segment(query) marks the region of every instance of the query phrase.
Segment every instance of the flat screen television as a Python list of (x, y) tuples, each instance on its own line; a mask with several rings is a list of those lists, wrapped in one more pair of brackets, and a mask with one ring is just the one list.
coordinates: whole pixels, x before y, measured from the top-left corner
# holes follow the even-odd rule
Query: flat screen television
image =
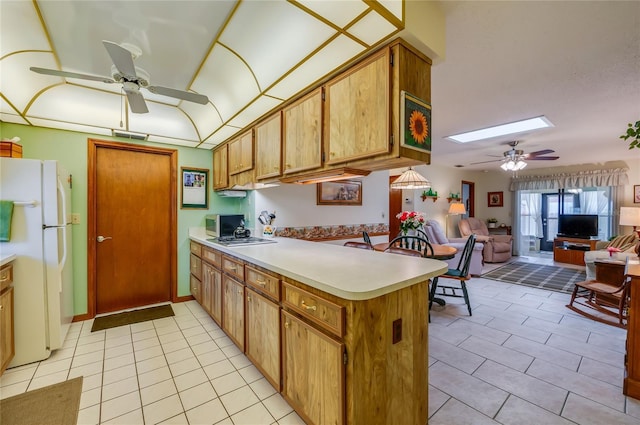
[(558, 223), (558, 236), (563, 237), (569, 237), (587, 239), (593, 236), (598, 236), (598, 215), (592, 215), (564, 214), (559, 216)]

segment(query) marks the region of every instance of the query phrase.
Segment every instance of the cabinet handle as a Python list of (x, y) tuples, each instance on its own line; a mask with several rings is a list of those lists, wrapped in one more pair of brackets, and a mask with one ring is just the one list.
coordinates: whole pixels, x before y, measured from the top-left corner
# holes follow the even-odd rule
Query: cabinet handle
[(4, 310), (4, 306), (2, 305), (0, 305), (0, 311)]
[(237, 269), (236, 265), (231, 265), (233, 266), (228, 266), (228, 270), (235, 271), (233, 272), (237, 271)]
[(256, 282), (258, 285), (262, 286), (266, 286), (266, 281), (261, 279), (257, 279)]
[(242, 290), (238, 290), (238, 294), (242, 294), (244, 292)]
[(290, 324), (289, 323), (288, 321), (285, 321), (284, 325), (286, 329), (287, 328), (288, 329)]
[(307, 305), (303, 299), (301, 302), (301, 306), (307, 310), (317, 311), (317, 306), (315, 305)]
[(0, 277), (0, 282), (4, 282), (9, 280), (9, 273), (2, 273), (2, 275)]
[(250, 302), (251, 301), (251, 297), (249, 296), (247, 296), (247, 301)]
[(332, 156), (335, 156), (335, 152), (330, 152), (331, 157)]

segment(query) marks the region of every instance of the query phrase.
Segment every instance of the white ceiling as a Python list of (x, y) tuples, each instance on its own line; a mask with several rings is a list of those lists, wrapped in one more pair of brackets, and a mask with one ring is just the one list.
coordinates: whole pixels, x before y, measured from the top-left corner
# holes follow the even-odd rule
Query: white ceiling
[[(422, 15), (405, 11), (416, 2), (343, 0), (253, 1), (0, 1), (0, 120), (8, 122), (110, 135), (113, 128), (148, 135), (151, 141), (209, 149), (353, 60), (398, 35), (410, 36), (409, 22), (426, 22)], [(469, 166), (471, 162), (486, 161), (508, 149), (505, 143), (513, 137), (460, 145), (445, 139), (447, 135), (545, 114), (556, 127), (516, 137), (525, 152), (552, 148), (560, 160), (531, 162), (529, 168), (615, 161), (633, 155), (640, 158), (640, 150), (628, 151), (627, 144), (619, 139), (628, 122), (640, 120), (640, 2), (604, 1), (574, 2), (440, 1), (446, 21), (446, 51), (440, 58), (421, 45), (423, 52), (435, 60), (432, 73), (433, 144), (432, 163), (480, 170), (498, 168), (499, 162)], [(146, 114), (127, 114), (120, 128), (122, 101), (120, 85), (42, 75), (28, 71), (31, 66), (111, 77), (111, 62), (101, 40), (137, 45), (143, 54), (134, 62), (151, 75), (150, 84), (197, 92), (209, 96), (209, 105), (199, 105), (142, 91), (150, 111)]]

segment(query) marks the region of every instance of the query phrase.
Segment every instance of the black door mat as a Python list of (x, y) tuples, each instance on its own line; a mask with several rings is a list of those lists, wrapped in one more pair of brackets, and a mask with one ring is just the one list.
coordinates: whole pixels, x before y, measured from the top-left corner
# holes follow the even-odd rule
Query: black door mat
[(170, 317), (175, 315), (171, 305), (161, 305), (163, 306), (158, 306), (147, 308), (126, 312), (95, 318), (92, 327), (91, 332), (107, 329), (115, 327), (137, 323), (161, 318)]

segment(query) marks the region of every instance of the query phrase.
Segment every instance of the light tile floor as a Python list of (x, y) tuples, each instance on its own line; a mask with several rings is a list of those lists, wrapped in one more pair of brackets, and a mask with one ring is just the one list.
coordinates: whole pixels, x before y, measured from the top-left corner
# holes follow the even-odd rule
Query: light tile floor
[[(564, 307), (569, 297), (564, 294), (498, 282), (475, 277), (468, 283), (474, 315), (469, 317), (461, 300), (448, 298), (446, 307), (433, 306), (429, 328), (429, 425), (502, 424), (508, 425), (547, 424), (640, 425), (640, 402), (622, 395), (625, 331), (585, 319)], [(91, 333), (92, 320), (73, 324), (63, 348), (44, 361), (7, 370), (0, 380), (0, 399), (78, 376), (85, 376), (78, 424), (304, 424), (300, 418), (196, 302), (173, 304), (176, 317), (163, 319)], [(541, 256), (528, 261), (553, 263), (548, 257)]]

